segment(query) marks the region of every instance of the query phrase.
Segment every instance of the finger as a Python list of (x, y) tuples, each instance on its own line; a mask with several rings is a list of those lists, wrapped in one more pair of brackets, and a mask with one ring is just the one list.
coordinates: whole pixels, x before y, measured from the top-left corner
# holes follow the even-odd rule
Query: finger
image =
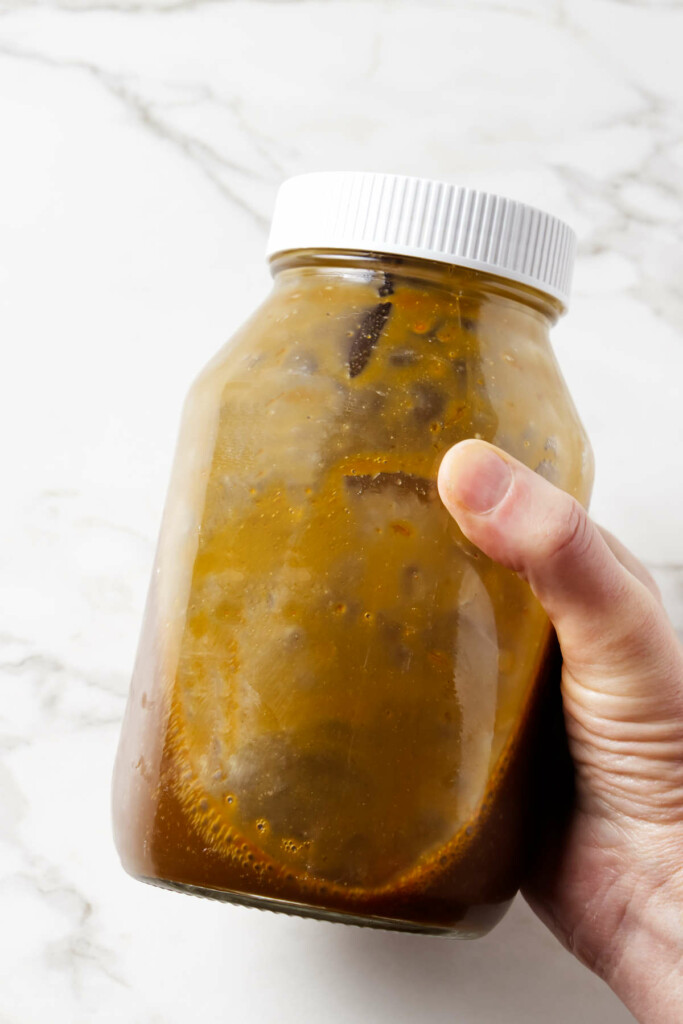
[(659, 587), (650, 573), (640, 561), (633, 555), (631, 551), (608, 530), (596, 524), (598, 529), (612, 552), (624, 567), (644, 585), (650, 591), (660, 604), (662, 603), (661, 593)]
[(441, 498), (468, 538), (494, 560), (520, 573), (529, 583), (554, 624), (562, 648), (564, 661), (571, 671), (607, 671), (612, 678), (628, 676), (652, 679), (659, 670), (658, 661), (671, 649), (666, 617), (648, 589), (623, 566), (579, 503), (521, 463), (486, 442), (471, 440), (459, 443), (445, 455), (440, 468), (438, 482)]

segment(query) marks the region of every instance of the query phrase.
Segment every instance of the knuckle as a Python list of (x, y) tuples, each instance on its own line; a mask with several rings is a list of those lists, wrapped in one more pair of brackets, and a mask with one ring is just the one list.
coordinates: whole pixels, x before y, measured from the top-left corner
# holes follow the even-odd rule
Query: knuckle
[(571, 499), (563, 513), (548, 534), (545, 553), (545, 557), (553, 560), (564, 557), (579, 558), (585, 555), (591, 547), (593, 539), (593, 530), (592, 525), (586, 513), (576, 500)]

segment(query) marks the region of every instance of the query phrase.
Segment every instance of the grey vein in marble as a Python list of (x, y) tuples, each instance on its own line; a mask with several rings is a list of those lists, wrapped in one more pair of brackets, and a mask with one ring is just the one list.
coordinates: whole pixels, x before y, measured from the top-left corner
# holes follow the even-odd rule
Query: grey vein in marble
[[(87, 75), (123, 104), (139, 123), (164, 142), (172, 146), (196, 167), (226, 199), (247, 213), (260, 228), (265, 229), (268, 221), (264, 213), (243, 196), (236, 185), (227, 179), (235, 175), (243, 179), (263, 177), (258, 170), (238, 164), (203, 140), (189, 133), (178, 130), (157, 112), (163, 105), (143, 97), (130, 80), (121, 75), (113, 74), (90, 62), (78, 60), (59, 59), (43, 53), (10, 46), (0, 41), (0, 57), (40, 64), (55, 70), (77, 71)], [(242, 128), (249, 133), (249, 127), (239, 112), (238, 102), (220, 99), (207, 88), (201, 87), (203, 95), (220, 104), (234, 115)], [(273, 173), (270, 178), (275, 181), (282, 177), (282, 171), (268, 154)], [(253, 140), (259, 155), (264, 155), (264, 139), (256, 136)], [(197, 96), (196, 88), (190, 84), (189, 95)]]

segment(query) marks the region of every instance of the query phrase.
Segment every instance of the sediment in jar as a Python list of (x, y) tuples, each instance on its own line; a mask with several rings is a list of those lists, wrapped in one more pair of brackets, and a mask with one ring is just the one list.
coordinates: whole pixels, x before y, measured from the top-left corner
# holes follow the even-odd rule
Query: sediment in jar
[[(453, 927), (472, 935), (487, 931), (498, 920), (517, 889), (535, 833), (534, 793), (538, 766), (534, 761), (538, 716), (534, 699), (529, 700), (513, 737), (498, 761), (476, 813), (443, 848), (421, 859), (401, 878), (374, 888), (361, 885), (341, 885), (290, 870), (288, 866), (264, 857), (262, 849), (211, 817), (210, 807), (171, 781), (174, 767), (166, 765), (161, 777), (167, 781), (159, 787), (154, 822), (148, 833), (156, 878), (203, 889), (207, 893), (243, 893), (317, 907), (323, 911), (344, 912), (364, 918), (415, 922), (424, 926)], [(537, 667), (535, 698), (553, 663), (547, 652)], [(130, 865), (139, 876), (149, 878), (149, 867)]]

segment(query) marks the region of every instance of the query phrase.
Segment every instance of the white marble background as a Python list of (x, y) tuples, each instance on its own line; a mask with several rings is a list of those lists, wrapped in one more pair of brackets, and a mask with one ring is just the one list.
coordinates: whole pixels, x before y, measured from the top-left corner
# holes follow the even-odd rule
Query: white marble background
[(139, 1024), (328, 1022), (514, 1024), (619, 1024), (632, 1019), (605, 987), (563, 952), (520, 902), (489, 938), (468, 944), (306, 922), (182, 897), (134, 883), (119, 869), (109, 830), (109, 780), (183, 394), (195, 373), (269, 287), (262, 251), (275, 187), (288, 174), (309, 169), (358, 168), (423, 174), (495, 190), (540, 205), (571, 221), (582, 237), (573, 308), (556, 333), (556, 351), (595, 447), (598, 470), (593, 511), (653, 568), (678, 629), (683, 629), (682, 317), (683, 85), (680, 68), (683, 4), (677, 0), (110, 0), (0, 0), (0, 430), (3, 472), (0, 511), (0, 1020), (4, 1024)]

